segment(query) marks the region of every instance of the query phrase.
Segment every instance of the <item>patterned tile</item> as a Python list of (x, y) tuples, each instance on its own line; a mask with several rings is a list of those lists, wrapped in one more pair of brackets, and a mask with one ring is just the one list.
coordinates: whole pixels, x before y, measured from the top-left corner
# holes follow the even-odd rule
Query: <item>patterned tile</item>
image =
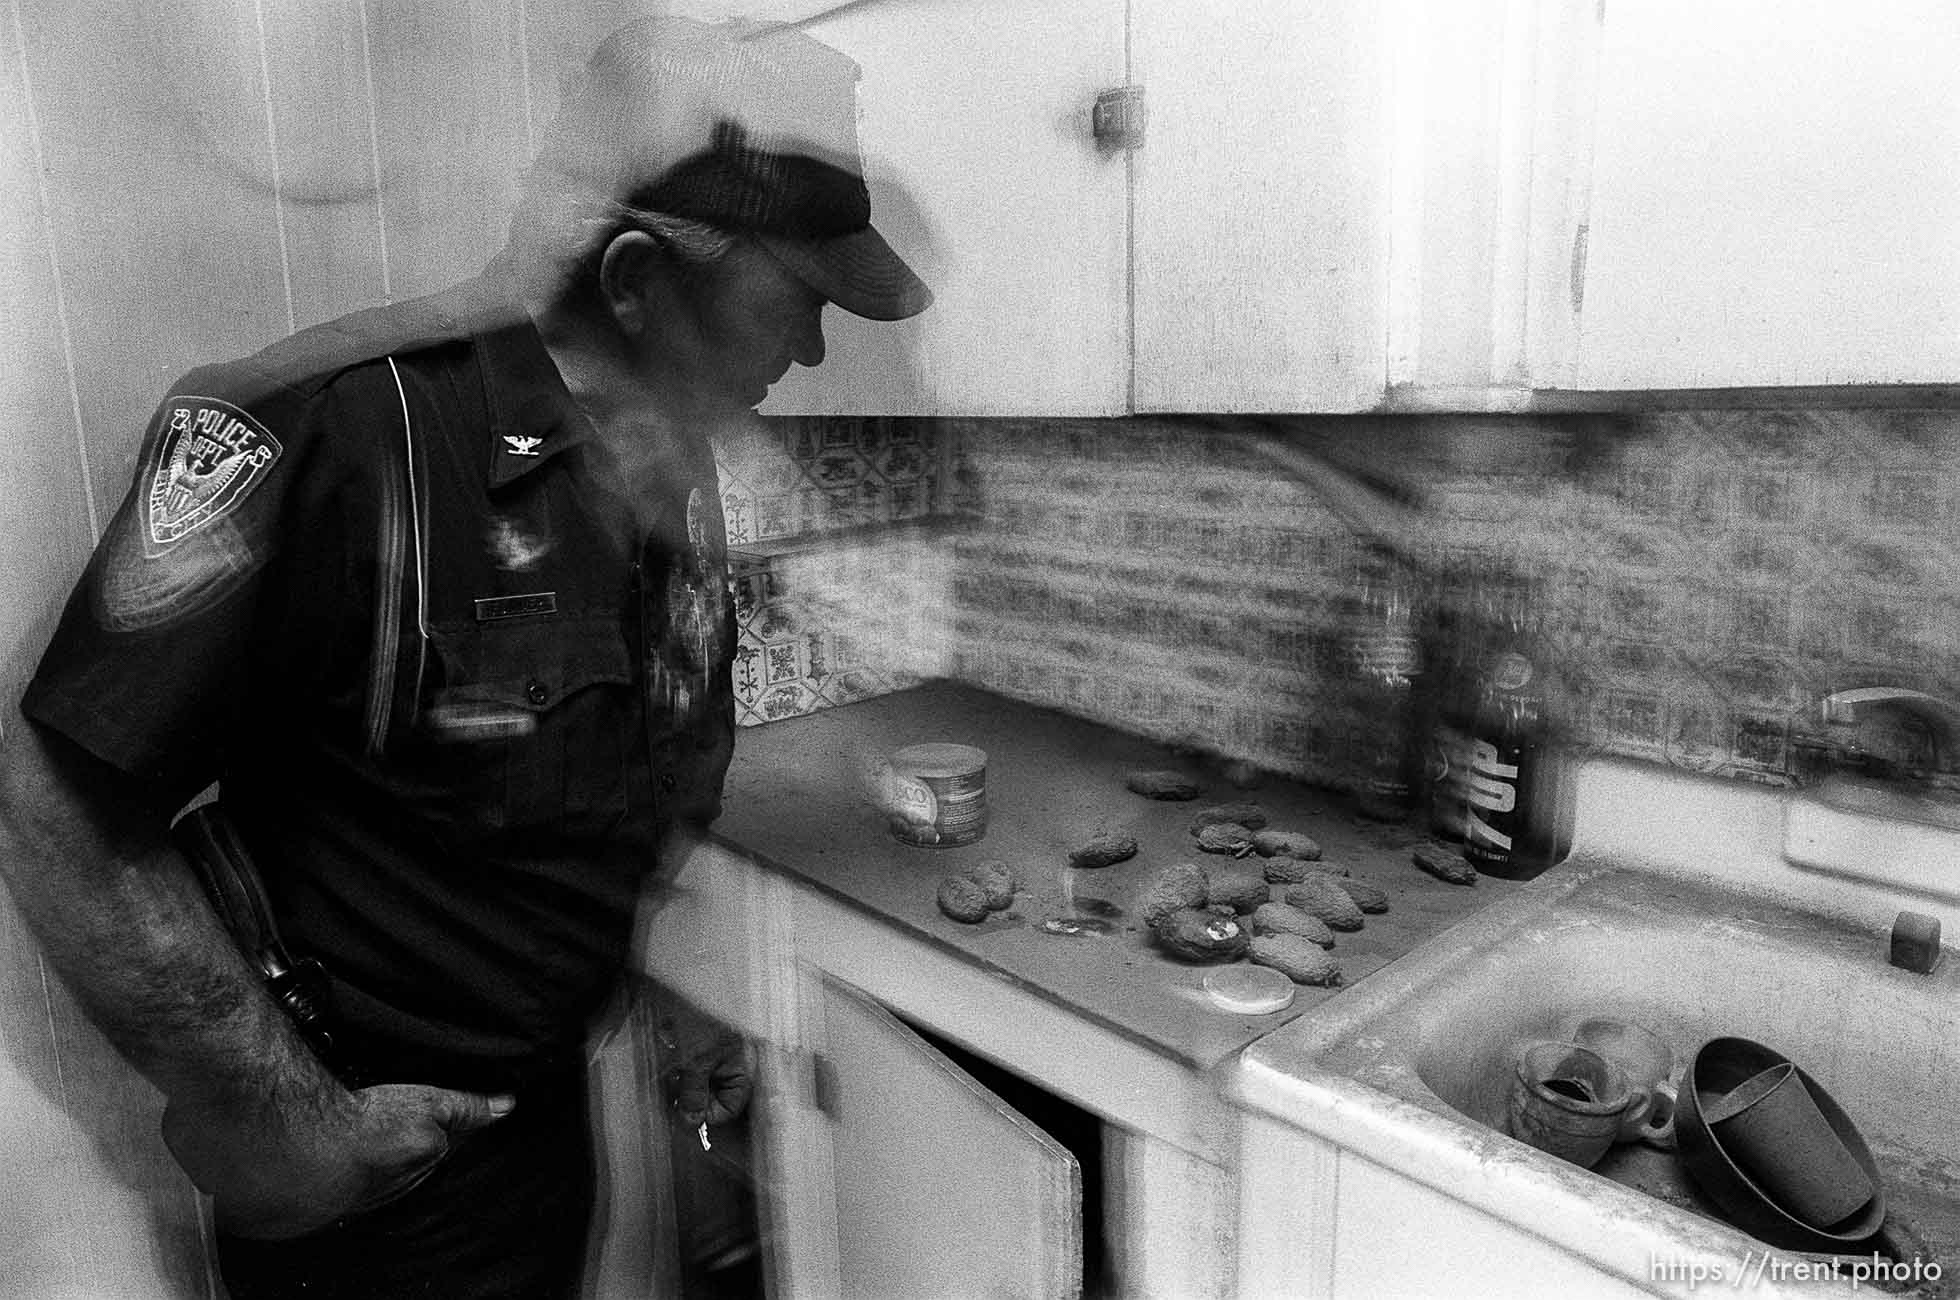
[(717, 449), (730, 542), (737, 545), (783, 541), (836, 530), (958, 514), (966, 507), (956, 494), (943, 489), (960, 457), (960, 427), (953, 422), (881, 419), (822, 419), (797, 417), (761, 420), (747, 436), (727, 438)]
[[(1542, 635), (1559, 659), (1551, 676), (1567, 731), (1583, 746), (1756, 781), (1791, 780), (1822, 692), (1880, 680), (1949, 689), (1960, 682), (1960, 419), (1943, 412), (1719, 410), (1594, 421), (1582, 438), (1549, 419), (1316, 420), (1312, 435), (1382, 442), (1380, 468), (1422, 488), (1449, 574), (1529, 572), (1539, 579)], [(957, 635), (989, 642), (958, 654), (959, 671), (982, 684), (1137, 730), (1164, 734), (1333, 784), (1347, 784), (1370, 723), (1341, 702), (1338, 624), (1350, 538), (1317, 497), (1219, 439), (1220, 421), (968, 421), (961, 430), (982, 528), (960, 548), (953, 584)]]
[[(1350, 783), (1373, 722), (1343, 702), (1339, 618), (1354, 540), (1315, 493), (1219, 435), (1223, 422), (1164, 418), (1117, 421), (781, 420), (722, 466), (731, 543), (776, 545), (844, 528), (967, 514), (981, 525), (946, 553), (937, 581), (860, 562), (809, 601), (795, 598), (780, 562), (736, 581), (744, 635), (735, 674), (745, 723), (846, 703), (942, 671), (1015, 696), (1337, 785)], [(1377, 448), (1382, 470), (1421, 486), (1452, 576), (1526, 571), (1539, 579), (1543, 641), (1556, 651), (1555, 696), (1572, 739), (1588, 747), (1761, 782), (1791, 779), (1821, 692), (1882, 679), (1937, 689), (1960, 678), (1960, 423), (1952, 412), (1685, 411), (1594, 422), (1583, 436), (1554, 420), (1466, 418), (1304, 422), (1299, 433)], [(917, 607), (937, 601), (936, 624), (922, 632)]]
[(929, 531), (916, 528), (840, 538), (829, 537), (733, 549), (731, 564), (739, 636), (734, 675), (738, 722), (754, 726), (899, 690), (946, 673), (951, 582), (950, 542)]

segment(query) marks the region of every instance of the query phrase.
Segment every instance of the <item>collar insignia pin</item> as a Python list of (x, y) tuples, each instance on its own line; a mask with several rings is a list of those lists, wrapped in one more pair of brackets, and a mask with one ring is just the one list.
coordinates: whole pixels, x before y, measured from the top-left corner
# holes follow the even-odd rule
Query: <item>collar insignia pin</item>
[(542, 437), (517, 435), (503, 435), (508, 454), (519, 456), (534, 457), (539, 455), (538, 447), (543, 441)]

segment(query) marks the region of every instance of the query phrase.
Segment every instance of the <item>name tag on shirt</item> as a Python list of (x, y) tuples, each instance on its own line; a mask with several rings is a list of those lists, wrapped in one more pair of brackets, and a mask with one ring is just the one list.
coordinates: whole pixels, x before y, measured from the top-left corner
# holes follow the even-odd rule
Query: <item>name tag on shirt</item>
[(557, 608), (555, 591), (490, 598), (477, 598), (474, 602), (476, 618), (479, 622), (554, 614)]
[(472, 743), (532, 735), (539, 725), (536, 716), (519, 708), (483, 703), (459, 703), (433, 706), (426, 714), (426, 724), (433, 738), (443, 743)]

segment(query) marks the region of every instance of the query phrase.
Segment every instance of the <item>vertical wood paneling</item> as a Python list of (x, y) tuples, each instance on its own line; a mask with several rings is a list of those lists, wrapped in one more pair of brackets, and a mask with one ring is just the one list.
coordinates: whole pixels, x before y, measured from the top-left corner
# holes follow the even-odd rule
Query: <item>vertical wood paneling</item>
[(566, 79), (578, 72), (601, 42), (620, 26), (649, 12), (650, 6), (638, 0), (522, 0), (522, 10), (526, 42), (527, 112), (532, 148), (557, 109)]
[[(154, 1286), (134, 1291), (166, 1300), (206, 1295), (207, 1271), (196, 1192), (164, 1148), (158, 1131), (163, 1107), (160, 1094), (121, 1060), (60, 984), (50, 982), (51, 1017), (63, 1082), (62, 1106), (87, 1137), (89, 1145), (77, 1167), (62, 1172), (77, 1180), (92, 1176), (115, 1190), (118, 1203), (147, 1211), (146, 1234), (155, 1241)], [(78, 1266), (94, 1268), (86, 1245), (95, 1229), (89, 1217), (74, 1220)]]
[(304, 326), (386, 301), (385, 231), (373, 145), (368, 50), (361, 0), (316, 0), (304, 5), (262, 4), (271, 128), (279, 166), (280, 209), (297, 325)]
[[(7, 524), (0, 528), (0, 683), (9, 706), (19, 693), (91, 540), (90, 514), (53, 249), (49, 241), (39, 147), (40, 125), (31, 96), (16, 5), (0, 10), (0, 253), (0, 342), (9, 363), (0, 367), (0, 418), (13, 433), (7, 457), (0, 458), (0, 492), (8, 503)], [(0, 1118), (0, 1166), (8, 1171), (11, 1192), (0, 1204), (0, 1293), (40, 1294), (73, 1276), (67, 1255), (72, 1239), (68, 1224), (39, 1210), (76, 1186), (67, 1171), (84, 1152), (78, 1134), (61, 1110), (62, 1072), (37, 947), (9, 898), (0, 890)], [(0, 736), (15, 727), (11, 709), (0, 717)]]
[(98, 507), (106, 513), (121, 498), (144, 422), (168, 383), (195, 363), (240, 354), (284, 334), (289, 316), (275, 207), (264, 181), (270, 171), (257, 25), (250, 0), (168, 0), (127, 10), (71, 5), (64, 0), (22, 0), (28, 65), (39, 107), (53, 239), (60, 253), (63, 283)]
[(9, 1184), (0, 1208), (0, 1293), (23, 1300), (63, 1297), (91, 1300), (185, 1300), (208, 1295), (200, 1265), (188, 1290), (184, 1272), (165, 1267), (166, 1248), (154, 1232), (144, 1192), (128, 1185), (98, 1153), (84, 1114), (59, 1103), (6, 1061), (0, 1061), (0, 1154)]
[(443, 0), (410, 4), (397, 0), (368, 0), (385, 217), (396, 298), (436, 291), (478, 271), (503, 244), (527, 148), (524, 105), (524, 22), (519, 0)]
[(52, 625), (66, 589), (92, 543), (79, 425), (64, 340), (65, 329), (43, 199), (42, 170), (37, 148), (41, 127), (29, 98), (14, 7), (9, 3), (0, 13), (5, 46), (0, 52), (0, 356), (0, 413), (9, 432), (7, 456), (0, 457), (0, 496), (8, 505), (0, 535), (0, 685), (9, 701), (16, 697)]
[[(112, 54), (133, 49), (106, 36), (128, 19), (24, 3), (7, 7), (0, 92), (0, 336), (10, 363), (0, 370), (0, 410), (12, 435), (0, 472), (9, 517), (0, 537), (0, 670), (8, 709), (0, 730), (19, 726), (10, 711), (120, 484), (141, 421), (109, 414), (154, 402), (146, 372), (163, 358), (184, 316), (143, 263), (143, 246), (169, 234), (144, 184), (163, 171), (162, 159), (139, 157), (156, 137), (123, 110), (124, 85), (165, 81), (115, 64)], [(11, 903), (0, 903), (0, 1165), (9, 1172), (0, 1291), (12, 1295), (71, 1294), (188, 1297), (210, 1294), (193, 1193), (156, 1138), (156, 1095), (79, 1016), (65, 990), (45, 977), (36, 946)], [(113, 432), (93, 439), (99, 420)]]

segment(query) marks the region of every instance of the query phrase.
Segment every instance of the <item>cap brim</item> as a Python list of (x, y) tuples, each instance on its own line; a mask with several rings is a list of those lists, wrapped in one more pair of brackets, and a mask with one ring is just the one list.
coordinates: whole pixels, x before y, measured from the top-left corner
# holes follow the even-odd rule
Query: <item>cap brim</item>
[(864, 318), (885, 321), (905, 319), (923, 312), (933, 302), (932, 292), (874, 228), (867, 227), (848, 235), (824, 240), (801, 240), (773, 234), (757, 234), (753, 236), (798, 276), (842, 309)]

